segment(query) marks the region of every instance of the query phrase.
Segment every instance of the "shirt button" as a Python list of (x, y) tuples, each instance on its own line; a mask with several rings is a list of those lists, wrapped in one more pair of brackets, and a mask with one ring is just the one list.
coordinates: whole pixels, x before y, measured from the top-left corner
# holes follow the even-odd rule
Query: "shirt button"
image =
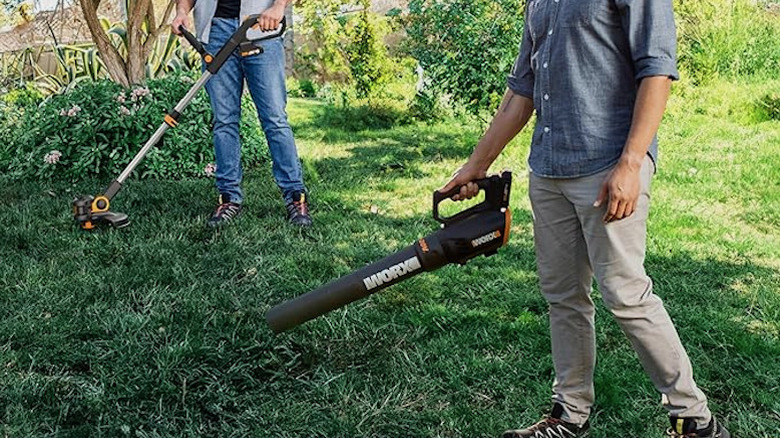
[(547, 94), (544, 95), (544, 100), (549, 100), (549, 95)]
[(551, 28), (548, 32), (548, 35), (552, 35), (553, 34), (553, 30)]
[(548, 64), (546, 61), (543, 65), (543, 68), (546, 68), (544, 69), (548, 68)]
[(544, 127), (544, 131), (545, 133), (549, 133), (550, 132), (550, 128), (548, 127)]

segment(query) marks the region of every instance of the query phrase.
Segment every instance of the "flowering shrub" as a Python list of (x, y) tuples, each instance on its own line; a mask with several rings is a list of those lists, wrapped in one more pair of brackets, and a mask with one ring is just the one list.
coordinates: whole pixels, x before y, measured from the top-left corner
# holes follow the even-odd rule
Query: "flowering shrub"
[[(84, 82), (66, 93), (32, 101), (18, 99), (11, 103), (0, 97), (0, 174), (15, 178), (60, 179), (77, 180), (89, 177), (116, 177), (164, 120), (163, 115), (184, 96), (193, 82), (192, 78), (183, 74), (150, 81), (147, 87), (124, 89), (110, 81)], [(215, 170), (211, 131), (211, 109), (206, 92), (200, 92), (184, 112), (177, 127), (168, 131), (158, 145), (150, 151), (135, 173), (142, 178), (211, 177)], [(247, 95), (243, 102), (241, 131), (244, 166), (251, 167), (268, 161), (268, 150), (251, 100)]]
[(82, 110), (79, 106), (74, 104), (70, 109), (63, 109), (59, 112), (60, 116), (74, 117)]
[(216, 166), (214, 163), (210, 163), (205, 166), (205, 167), (203, 172), (205, 176), (209, 177), (213, 177), (215, 175), (216, 171)]
[(53, 150), (45, 155), (44, 160), (44, 162), (48, 164), (53, 164), (51, 165), (58, 163), (62, 155), (61, 151)]

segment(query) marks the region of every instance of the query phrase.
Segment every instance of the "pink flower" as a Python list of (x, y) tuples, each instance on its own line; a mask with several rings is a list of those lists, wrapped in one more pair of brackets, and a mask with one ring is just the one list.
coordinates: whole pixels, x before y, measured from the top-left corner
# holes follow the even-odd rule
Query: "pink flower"
[(120, 104), (125, 102), (126, 101), (126, 97), (124, 92), (123, 92), (116, 96), (115, 100)]
[(46, 154), (44, 158), (44, 162), (48, 164), (55, 164), (60, 161), (62, 154), (59, 150), (53, 150)]
[(135, 102), (146, 96), (150, 95), (150, 91), (148, 88), (144, 87), (145, 88), (138, 88), (134, 89), (131, 93), (131, 101)]
[(79, 106), (74, 104), (70, 109), (66, 110), (65, 109), (61, 110), (59, 114), (62, 116), (73, 117), (77, 115), (81, 110)]
[(127, 107), (121, 106), (119, 112), (124, 116), (128, 116), (132, 113), (131, 112)]
[(210, 163), (205, 166), (203, 173), (208, 177), (212, 177), (215, 175), (216, 169), (217, 169), (215, 164), (214, 163)]

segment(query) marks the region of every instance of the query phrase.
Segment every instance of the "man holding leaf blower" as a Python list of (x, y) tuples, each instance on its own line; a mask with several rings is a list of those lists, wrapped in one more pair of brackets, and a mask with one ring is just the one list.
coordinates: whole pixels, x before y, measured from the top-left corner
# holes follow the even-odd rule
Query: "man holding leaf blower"
[[(262, 52), (243, 56), (236, 51), (217, 73), (206, 85), (213, 111), (213, 133), (216, 161), (216, 183), (219, 194), (219, 204), (207, 224), (213, 228), (229, 222), (241, 213), (243, 197), (241, 187), (242, 175), (239, 130), (242, 94), (245, 79), (256, 107), (271, 153), (273, 175), (284, 197), (289, 223), (301, 226), (311, 225), (301, 167), (292, 131), (289, 125), (286, 112), (285, 64), (283, 43), (280, 37), (262, 41)], [(279, 28), (286, 7), (292, 0), (197, 0), (178, 0), (176, 16), (171, 24), (174, 33), (180, 36), (179, 26), (188, 27), (188, 13), (194, 8), (197, 38), (204, 43), (209, 53), (216, 53), (239, 27), (243, 18), (251, 14), (261, 14), (256, 28), (263, 31), (272, 31)]]
[(440, 191), (445, 192), (463, 185), (455, 200), (476, 196), (478, 189), (472, 181), (484, 177), (489, 166), (536, 112), (537, 118), (529, 159), (529, 193), (533, 211), (535, 245), (541, 290), (549, 304), (552, 351), (555, 373), (551, 415), (526, 429), (505, 431), (504, 438), (529, 437), (566, 438), (586, 436), (594, 397), (593, 376), (596, 353), (594, 322), (595, 308), (590, 296), (594, 275), (603, 299), (630, 340), (669, 413), (672, 426), (666, 433), (671, 437), (731, 438), (729, 432), (711, 415), (706, 398), (693, 379), (692, 366), (673, 324), (644, 269), (646, 225), (650, 200), (650, 186), (657, 159), (657, 133), (672, 83), (677, 78), (675, 25), (671, 0), (528, 0), (526, 10), (526, 23), (519, 56), (508, 79), (508, 89), (491, 125), (469, 159)]

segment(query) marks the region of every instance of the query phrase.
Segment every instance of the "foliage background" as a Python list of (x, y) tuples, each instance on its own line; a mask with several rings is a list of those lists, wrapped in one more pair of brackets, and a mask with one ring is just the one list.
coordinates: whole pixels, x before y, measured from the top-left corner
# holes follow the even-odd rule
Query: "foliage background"
[[(244, 111), (245, 159), (253, 159), (245, 183), (247, 212), (234, 227), (211, 233), (202, 226), (213, 206), (211, 181), (195, 177), (211, 159), (208, 104), (203, 93), (139, 171), (114, 205), (136, 221), (130, 229), (83, 234), (73, 223), (68, 207), (75, 193), (97, 192), (161, 122), (161, 114), (183, 95), (193, 77), (187, 69), (148, 85), (150, 92), (131, 118), (121, 115), (118, 86), (85, 78), (50, 95), (34, 84), (24, 84), (0, 97), (0, 408), (0, 435), (7, 437), (196, 437), (201, 436), (338, 437), (492, 437), (505, 428), (534, 422), (548, 408), (552, 376), (546, 303), (539, 293), (534, 263), (531, 215), (523, 179), (530, 129), (510, 145), (493, 168), (514, 168), (512, 239), (495, 257), (422, 275), (284, 335), (272, 336), (262, 318), (269, 306), (310, 290), (396, 250), (437, 229), (430, 215), (430, 195), (466, 157), (483, 131), (485, 119), (503, 88), (505, 72), (517, 53), (516, 43), (494, 32), (500, 10), (521, 11), (520, 1), (458, 3), (478, 19), (456, 21), (446, 30), (444, 2), (416, 2), (417, 15), (396, 11), (388, 17), (367, 16), (392, 30), (369, 26), (378, 42), (407, 26), (405, 51), (377, 52), (379, 44), (355, 45), (357, 56), (346, 57), (351, 29), (359, 29), (359, 14), (320, 13), (341, 6), (336, 0), (314, 0), (306, 10), (328, 23), (333, 58), (341, 70), (323, 64), (289, 82), (294, 98), (289, 107), (315, 214), (315, 229), (295, 232), (284, 223), (282, 202), (277, 194), (253, 111)], [(779, 438), (780, 252), (780, 82), (776, 77), (778, 17), (768, 4), (743, 0), (677, 0), (683, 80), (675, 85), (660, 135), (663, 151), (654, 186), (646, 264), (694, 363), (697, 381), (735, 436)], [(668, 420), (628, 341), (602, 305), (596, 290), (598, 354), (593, 438), (661, 436)], [(369, 84), (380, 63), (389, 64), (380, 86), (359, 97), (359, 81)], [(482, 50), (469, 25), (491, 38), (506, 51)], [(53, 168), (42, 161), (54, 145), (66, 153)], [(474, 58), (445, 57), (463, 46)], [(445, 30), (428, 45), (428, 30)], [(427, 60), (422, 72), (410, 51)], [(458, 73), (453, 79), (441, 74), (447, 67)], [(59, 114), (80, 106), (74, 118)]]
[[(118, 174), (162, 123), (162, 115), (175, 105), (193, 84), (194, 75), (182, 73), (148, 81), (149, 94), (133, 102), (131, 96), (134, 90), (145, 89), (140, 87), (125, 90), (118, 85), (105, 80), (83, 83), (66, 93), (43, 98), (39, 91), (28, 88), (5, 94), (0, 101), (0, 173), (13, 178), (54, 178), (74, 181), (95, 177), (110, 177)], [(160, 178), (194, 176), (203, 176), (205, 166), (215, 160), (211, 138), (211, 109), (207, 95), (201, 92), (190, 104), (176, 129), (169, 129), (158, 147), (152, 149), (136, 171), (141, 178)], [(241, 128), (243, 160), (250, 167), (267, 161), (269, 153), (249, 95), (243, 98)], [(63, 155), (59, 163), (51, 164), (43, 160), (50, 151), (58, 151)], [(81, 108), (75, 116), (61, 115), (74, 107)], [(123, 104), (117, 100), (120, 94), (126, 96)]]

